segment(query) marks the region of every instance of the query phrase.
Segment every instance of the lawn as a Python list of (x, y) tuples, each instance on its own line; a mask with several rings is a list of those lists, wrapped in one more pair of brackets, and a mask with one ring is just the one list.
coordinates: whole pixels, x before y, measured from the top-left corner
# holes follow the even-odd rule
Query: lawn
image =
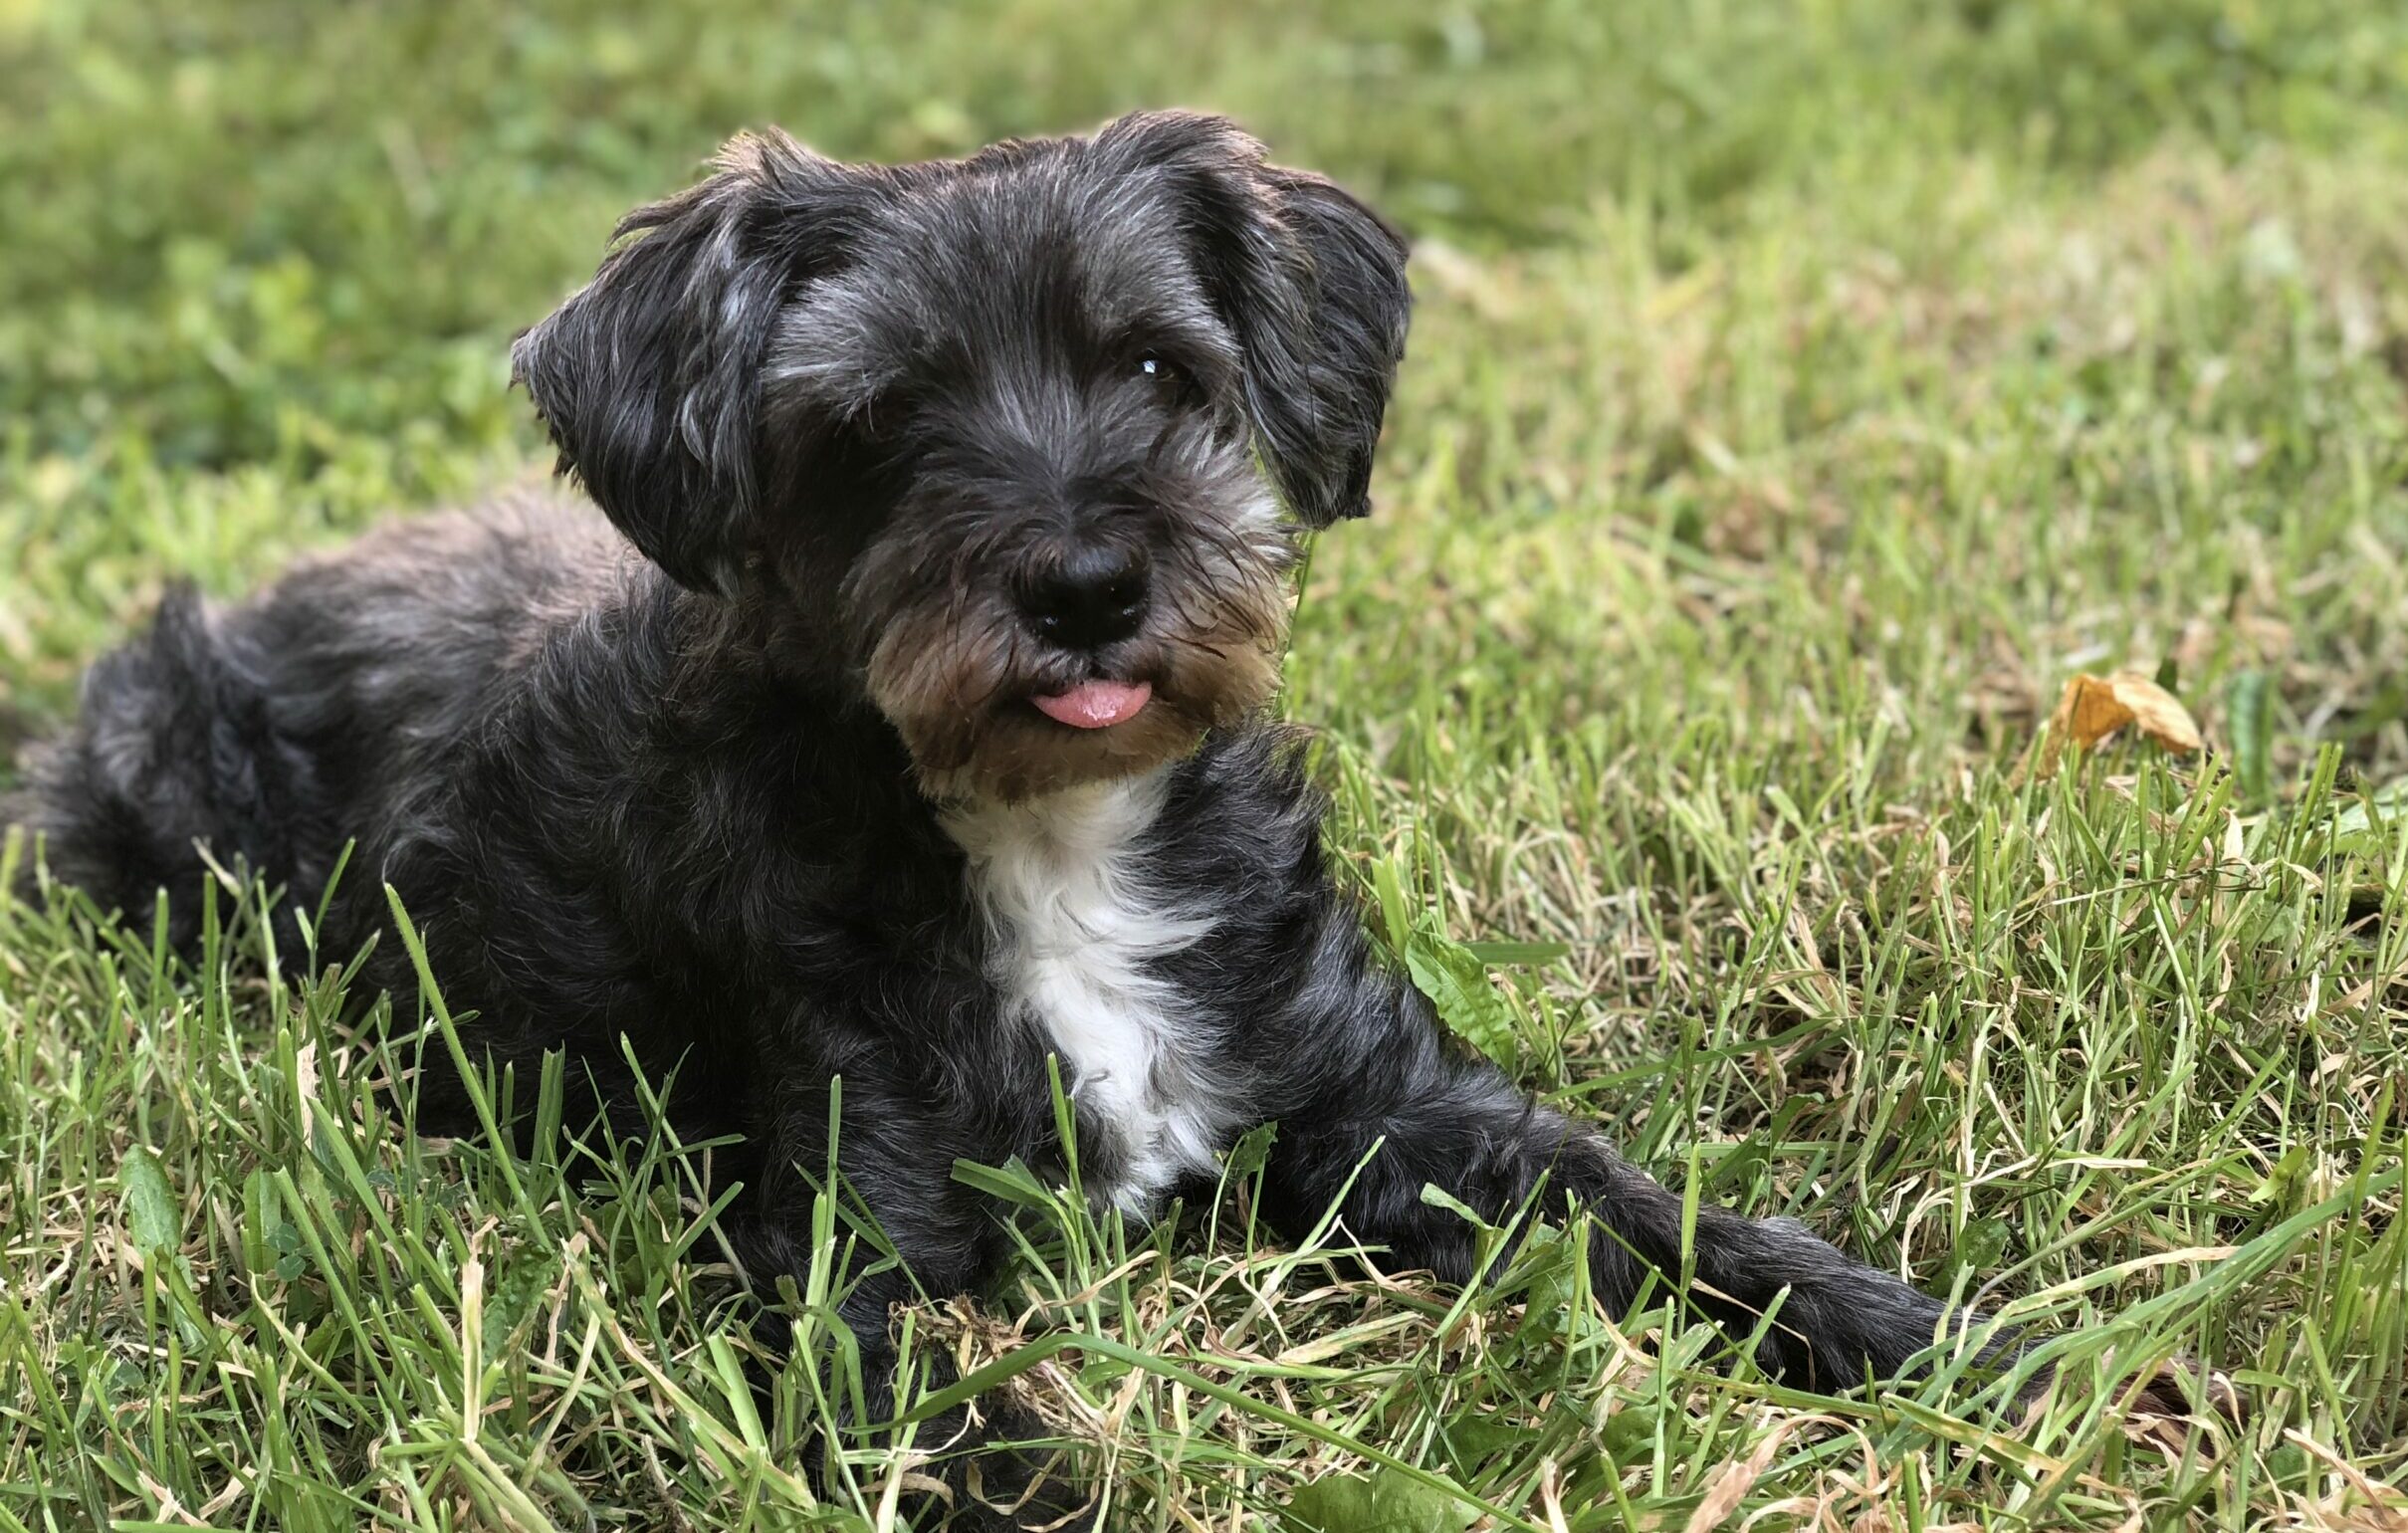
[[(1415, 235), (1419, 316), (1369, 520), (1323, 537), (1306, 572), (1283, 712), (1318, 727), (1339, 854), (1377, 934), (1426, 972), (1488, 968), (1446, 1010), (1536, 1090), (1616, 1125), (1634, 1157), (1702, 1199), (1801, 1218), (1861, 1256), (2042, 1328), (2061, 1387), (2030, 1413), (1966, 1370), (1837, 1399), (1768, 1382), (1665, 1308), (1604, 1317), (1569, 1282), (1576, 1244), (1516, 1227), (1501, 1279), (1472, 1294), (1359, 1274), (1340, 1228), (1295, 1248), (1257, 1231), (1242, 1159), (1218, 1199), (1151, 1231), (1099, 1225), (1062, 1190), (1023, 1183), (1025, 1256), (1006, 1291), (906, 1312), (920, 1342), (1007, 1374), (1110, 1486), (1112, 1526), (1147, 1530), (2408, 1526), (2408, 14), (2360, 0), (1683, 0), (1679, 3), (1016, 0), (944, 7), (656, 0), (641, 8), (0, 1), (0, 759), (68, 714), (78, 670), (185, 573), (228, 595), (359, 527), (545, 471), (532, 409), (506, 388), (506, 341), (589, 271), (617, 211), (683, 182), (726, 131), (771, 119), (831, 153), (910, 158), (1166, 102), (1218, 108), (1382, 204)], [(156, 952), (149, 914), (0, 906), (0, 1529), (890, 1527), (910, 1455), (863, 1448), (815, 1490), (800, 1445), (825, 1408), (806, 1366), (756, 1395), (734, 1289), (675, 1146), (538, 1153), (414, 1139), (397, 1079), (431, 1022), (421, 997), (348, 995), (345, 953), (273, 951), (256, 890), (228, 886), (197, 964)], [(2119, 738), (2051, 771), (2034, 748), (2067, 681), (2122, 669), (2156, 677), (2203, 726), (2199, 755)], [(2228, 1372), (2244, 1419), (2126, 1425), (2117, 1401), (2172, 1356)], [(792, 1297), (804, 1338), (839, 1352), (818, 1283)]]

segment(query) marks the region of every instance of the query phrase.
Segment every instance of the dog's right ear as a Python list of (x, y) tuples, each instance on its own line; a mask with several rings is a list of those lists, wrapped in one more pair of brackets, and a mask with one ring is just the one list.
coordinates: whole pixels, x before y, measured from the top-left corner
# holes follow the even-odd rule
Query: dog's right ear
[(512, 350), (514, 380), (527, 386), (559, 451), (562, 471), (571, 471), (635, 546), (684, 586), (723, 595), (735, 594), (744, 559), (761, 532), (758, 370), (782, 303), (795, 285), (841, 261), (864, 186), (853, 169), (815, 155), (775, 130), (734, 138), (718, 153), (715, 174), (688, 190), (628, 214), (613, 233), (620, 240), (590, 283), (518, 338)]

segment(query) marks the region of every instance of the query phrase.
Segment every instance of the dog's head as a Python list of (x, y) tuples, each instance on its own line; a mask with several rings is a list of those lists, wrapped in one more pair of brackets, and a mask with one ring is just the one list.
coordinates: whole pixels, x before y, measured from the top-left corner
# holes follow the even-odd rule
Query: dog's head
[(1275, 683), (1297, 530), (1364, 513), (1373, 454), (1410, 310), (1401, 239), (1374, 214), (1327, 180), (1265, 164), (1260, 146), (1219, 118), (1148, 112), (1080, 137), (1002, 143), (964, 160), (893, 167), (842, 165), (776, 134), (738, 137), (701, 185), (630, 215), (594, 281), (519, 339), (513, 359), (570, 469), (638, 548), (684, 586), (768, 613), (846, 666), (900, 733), (931, 792), (1012, 799), (1156, 766), (1264, 703)]

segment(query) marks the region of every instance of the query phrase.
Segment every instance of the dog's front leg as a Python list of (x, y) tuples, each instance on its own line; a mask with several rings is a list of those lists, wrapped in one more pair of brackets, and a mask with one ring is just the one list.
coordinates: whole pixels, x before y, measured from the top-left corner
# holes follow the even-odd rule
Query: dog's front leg
[(1455, 1211), (1423, 1202), (1423, 1187), (1433, 1185), (1494, 1221), (1512, 1216), (1544, 1179), (1545, 1204), (1558, 1213), (1573, 1204), (1597, 1220), (1590, 1261), (1600, 1299), (1619, 1314), (1638, 1296), (1650, 1272), (1666, 1290), (1691, 1274), (1685, 1299), (1742, 1339), (1763, 1329), (1754, 1355), (1763, 1367), (1796, 1383), (1834, 1390), (1889, 1377), (1971, 1318), (1891, 1276), (1851, 1259), (1791, 1219), (1750, 1219), (1718, 1207), (1700, 1206), (1684, 1256), (1682, 1199), (1622, 1159), (1602, 1131), (1529, 1100), (1489, 1063), (1451, 1051), (1422, 997), (1383, 976), (1367, 973), (1359, 992), (1298, 1026), (1303, 1037), (1291, 1057), (1311, 1061), (1281, 1122), (1264, 1183), (1268, 1213), (1281, 1228), (1308, 1228), (1341, 1193), (1346, 1229), (1401, 1269), (1425, 1268), (1458, 1283), (1475, 1277), (1475, 1233)]
[[(927, 1102), (914, 1082), (888, 1077), (870, 1060), (856, 1060), (843, 1079), (838, 1163), (849, 1202), (858, 1198), (905, 1266), (877, 1265), (881, 1252), (839, 1221), (836, 1240), (856, 1253), (839, 1279), (850, 1286), (837, 1310), (856, 1346), (862, 1391), (858, 1404), (833, 1380), (840, 1432), (864, 1425), (879, 1434), (896, 1414), (899, 1354), (894, 1337), (893, 1307), (918, 1297), (977, 1292), (992, 1278), (1005, 1251), (1002, 1209), (952, 1175), (957, 1157), (998, 1162), (1005, 1158), (970, 1112)], [(1080, 1515), (1092, 1499), (1056, 1453), (1006, 1445), (1047, 1435), (1043, 1423), (1006, 1399), (984, 1397), (917, 1425), (913, 1447), (938, 1456), (921, 1470), (946, 1487), (926, 1497), (906, 1497), (916, 1525), (986, 1533), (1036, 1526), (1071, 1533), (1093, 1525)], [(723, 1217), (723, 1229), (756, 1290), (767, 1300), (781, 1274), (804, 1286), (812, 1257), (813, 1215), (828, 1160), (828, 1083), (826, 1075), (798, 1069), (776, 1098), (758, 1187)], [(789, 1323), (777, 1309), (764, 1307), (757, 1333), (780, 1354), (790, 1345)], [(950, 1359), (930, 1348), (914, 1359), (931, 1373), (925, 1388), (941, 1388), (955, 1381)]]

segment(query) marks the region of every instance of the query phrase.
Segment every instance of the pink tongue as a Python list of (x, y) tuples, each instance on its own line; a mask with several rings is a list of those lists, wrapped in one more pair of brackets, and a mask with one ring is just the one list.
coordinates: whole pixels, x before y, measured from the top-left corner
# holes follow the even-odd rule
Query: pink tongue
[(1061, 694), (1031, 698), (1034, 705), (1050, 718), (1063, 725), (1083, 729), (1099, 729), (1118, 724), (1136, 716), (1150, 700), (1151, 688), (1147, 682), (1128, 683), (1094, 680), (1080, 684)]

